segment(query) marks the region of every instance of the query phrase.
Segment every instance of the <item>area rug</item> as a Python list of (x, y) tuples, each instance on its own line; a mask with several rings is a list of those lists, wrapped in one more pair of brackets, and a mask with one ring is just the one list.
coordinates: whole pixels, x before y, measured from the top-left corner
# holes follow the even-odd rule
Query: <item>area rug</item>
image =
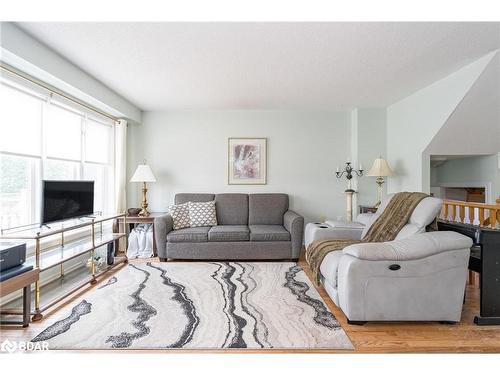
[(50, 349), (152, 349), (175, 348), (199, 349), (234, 348), (310, 348), (353, 349), (351, 342), (335, 317), (328, 309), (304, 272), (295, 262), (173, 262), (169, 263), (140, 263), (130, 264), (86, 295), (80, 301), (69, 307), (67, 317), (56, 322), (38, 334), (32, 341), (48, 341)]

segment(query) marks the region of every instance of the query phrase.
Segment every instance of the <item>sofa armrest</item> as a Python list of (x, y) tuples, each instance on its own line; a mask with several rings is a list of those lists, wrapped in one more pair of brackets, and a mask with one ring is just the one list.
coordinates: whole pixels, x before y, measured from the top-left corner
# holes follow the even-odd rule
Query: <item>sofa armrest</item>
[(392, 260), (396, 261), (421, 259), (430, 256), (449, 251), (468, 249), (472, 246), (472, 241), (470, 238), (455, 232), (439, 231), (441, 232), (430, 232), (414, 235), (404, 239), (381, 243), (361, 243), (348, 246), (343, 250), (343, 254), (347, 254), (359, 259), (377, 261)]
[(166, 245), (167, 239), (167, 234), (173, 230), (173, 220), (170, 214), (166, 214), (155, 218), (154, 220), (155, 232), (155, 238), (157, 249), (164, 249)]
[(299, 258), (301, 248), (302, 248), (303, 237), (304, 223), (304, 218), (293, 211), (289, 210), (284, 214), (284, 226), (286, 230), (290, 233), (292, 245), (292, 259)]

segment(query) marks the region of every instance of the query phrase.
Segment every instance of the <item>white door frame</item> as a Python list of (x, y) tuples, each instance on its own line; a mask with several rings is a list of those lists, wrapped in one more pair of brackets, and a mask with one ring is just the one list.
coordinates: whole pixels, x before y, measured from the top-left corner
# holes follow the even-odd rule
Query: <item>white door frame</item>
[(436, 186), (443, 188), (464, 188), (469, 187), (480, 188), (484, 188), (485, 190), (485, 203), (488, 204), (494, 204), (492, 194), (491, 195), (492, 189), (492, 182), (481, 182), (475, 181), (477, 182), (471, 181), (473, 182), (466, 182), (444, 183), (440, 183)]

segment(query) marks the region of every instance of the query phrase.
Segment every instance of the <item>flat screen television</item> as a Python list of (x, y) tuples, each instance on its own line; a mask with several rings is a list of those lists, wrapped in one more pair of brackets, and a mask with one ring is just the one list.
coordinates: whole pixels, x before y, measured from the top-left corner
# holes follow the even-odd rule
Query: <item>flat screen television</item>
[(88, 215), (94, 214), (94, 181), (60, 181), (44, 180), (42, 186), (42, 224)]

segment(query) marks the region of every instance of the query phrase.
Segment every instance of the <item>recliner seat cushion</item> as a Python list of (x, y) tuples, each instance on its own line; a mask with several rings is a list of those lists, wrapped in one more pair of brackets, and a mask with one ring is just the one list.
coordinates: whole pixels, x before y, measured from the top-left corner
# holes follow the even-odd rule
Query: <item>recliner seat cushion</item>
[(208, 233), (208, 240), (211, 242), (221, 242), (244, 241), (248, 241), (250, 237), (250, 233), (249, 228), (245, 225), (218, 225), (211, 228)]
[(217, 217), (217, 221), (219, 225), (248, 225), (248, 194), (228, 193), (223, 194), (216, 194), (215, 197)]
[(251, 225), (283, 225), (283, 218), (285, 213), (289, 207), (289, 198), (287, 194), (273, 193), (267, 193), (263, 194), (249, 194), (248, 198), (249, 200), (249, 218), (248, 223)]
[(338, 268), (340, 260), (344, 253), (340, 250), (338, 251), (333, 251), (327, 254), (323, 260), (320, 266), (320, 272), (324, 279), (328, 281), (333, 288), (337, 288), (337, 282)]
[(167, 242), (208, 242), (208, 233), (211, 227), (196, 227), (194, 228), (187, 228), (171, 231), (167, 236)]
[(250, 241), (291, 241), (290, 233), (281, 225), (250, 225)]

